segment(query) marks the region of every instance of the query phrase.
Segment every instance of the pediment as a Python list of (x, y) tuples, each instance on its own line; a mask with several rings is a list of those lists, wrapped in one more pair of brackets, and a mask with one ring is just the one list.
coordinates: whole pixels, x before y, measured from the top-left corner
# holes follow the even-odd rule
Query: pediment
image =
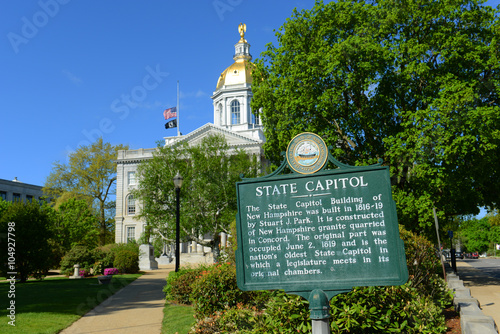
[(181, 139), (177, 140), (174, 144), (182, 141), (187, 142), (190, 146), (198, 144), (204, 138), (211, 135), (221, 135), (225, 137), (229, 145), (229, 146), (242, 148), (246, 146), (261, 146), (263, 143), (263, 141), (248, 137), (226, 129), (217, 126), (211, 123), (208, 123), (203, 126), (182, 137)]

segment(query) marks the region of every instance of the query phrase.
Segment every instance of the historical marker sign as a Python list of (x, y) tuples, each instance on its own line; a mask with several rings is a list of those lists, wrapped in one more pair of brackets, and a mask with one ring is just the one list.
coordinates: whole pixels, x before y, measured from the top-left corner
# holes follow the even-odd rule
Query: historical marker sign
[(277, 175), (283, 168), (264, 178), (246, 179), (237, 183), (238, 210), (237, 219), (237, 272), (238, 286), (243, 290), (281, 289), (287, 291), (310, 291), (317, 288), (326, 291), (348, 290), (355, 286), (394, 285), (404, 284), (408, 278), (403, 242), (399, 237), (395, 204), (392, 199), (388, 167), (378, 165), (362, 167), (345, 166), (329, 156), (330, 160), (341, 168), (317, 171), (316, 166), (324, 167), (326, 159), (322, 155), (329, 155), (325, 148), (314, 134), (307, 133), (294, 138), (289, 146), (287, 159), (289, 166), (298, 173)]

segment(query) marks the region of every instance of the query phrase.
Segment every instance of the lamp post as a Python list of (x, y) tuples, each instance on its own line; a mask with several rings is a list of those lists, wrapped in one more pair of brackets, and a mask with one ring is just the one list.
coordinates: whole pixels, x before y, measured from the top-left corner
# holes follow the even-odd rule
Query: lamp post
[(178, 171), (173, 180), (176, 193), (176, 239), (175, 262), (175, 272), (178, 272), (180, 263), (180, 208), (179, 204), (180, 194), (180, 190), (182, 185), (183, 179), (181, 175), (180, 175)]

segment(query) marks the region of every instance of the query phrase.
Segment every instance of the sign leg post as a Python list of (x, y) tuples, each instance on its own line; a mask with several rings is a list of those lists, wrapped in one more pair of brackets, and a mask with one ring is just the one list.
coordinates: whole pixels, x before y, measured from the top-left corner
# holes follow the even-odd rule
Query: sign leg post
[(321, 320), (311, 320), (312, 324), (312, 333), (315, 334), (330, 334), (331, 332), (330, 333), (329, 319), (323, 319)]
[(323, 290), (315, 289), (311, 291), (309, 298), (309, 303), (310, 315), (312, 327), (312, 334), (330, 334), (329, 317), (330, 319), (329, 308), (329, 299)]

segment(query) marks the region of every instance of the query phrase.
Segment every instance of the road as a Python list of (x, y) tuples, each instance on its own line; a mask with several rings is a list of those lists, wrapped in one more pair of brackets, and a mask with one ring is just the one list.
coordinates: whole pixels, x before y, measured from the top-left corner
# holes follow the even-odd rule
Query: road
[(464, 285), (470, 289), (471, 295), (479, 301), (484, 314), (493, 317), (498, 327), (500, 324), (500, 258), (480, 258), (478, 259), (471, 259), (457, 260), (457, 270), (459, 278), (464, 281)]
[(477, 269), (481, 270), (486, 276), (490, 276), (500, 280), (500, 258), (480, 258), (478, 259), (467, 259), (461, 260), (464, 262)]

